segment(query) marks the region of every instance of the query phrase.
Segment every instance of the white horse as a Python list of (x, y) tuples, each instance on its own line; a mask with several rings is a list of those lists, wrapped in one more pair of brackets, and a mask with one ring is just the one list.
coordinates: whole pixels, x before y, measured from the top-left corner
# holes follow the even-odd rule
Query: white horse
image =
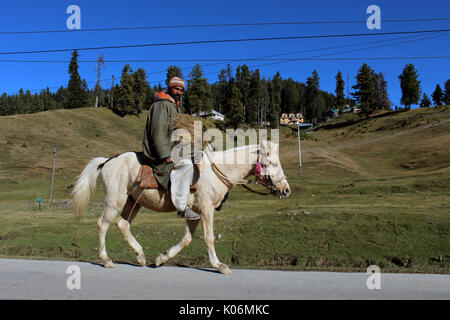
[[(255, 175), (259, 183), (265, 185), (277, 198), (287, 198), (290, 193), (289, 185), (284, 175), (278, 155), (278, 145), (269, 141), (263, 141), (258, 145), (253, 145), (216, 152), (205, 150), (199, 164), (200, 174), (197, 191), (191, 191), (189, 205), (195, 211), (201, 215), (201, 219), (193, 221), (186, 220), (185, 234), (179, 243), (167, 250), (165, 254), (160, 254), (156, 257), (155, 265), (159, 266), (175, 256), (190, 243), (199, 221), (202, 221), (202, 228), (211, 266), (218, 269), (221, 274), (231, 274), (230, 268), (225, 264), (220, 262), (215, 252), (214, 243), (213, 220), (215, 208), (219, 207), (227, 193), (236, 185), (248, 183), (247, 177)], [(113, 158), (94, 157), (86, 166), (78, 178), (73, 191), (75, 215), (81, 218), (91, 195), (95, 190), (97, 178), (101, 173), (105, 196), (104, 212), (98, 220), (99, 242), (99, 256), (106, 268), (114, 267), (112, 260), (108, 257), (105, 244), (105, 238), (109, 226), (121, 212), (130, 196), (134, 199), (131, 218), (119, 217), (116, 223), (118, 228), (137, 255), (137, 260), (140, 265), (146, 266), (146, 261), (143, 249), (131, 233), (130, 226), (132, 220), (142, 206), (151, 210), (162, 212), (176, 211), (170, 198), (170, 193), (161, 189), (142, 189), (135, 181), (141, 166), (135, 152), (127, 152)], [(223, 160), (234, 159), (232, 163)]]

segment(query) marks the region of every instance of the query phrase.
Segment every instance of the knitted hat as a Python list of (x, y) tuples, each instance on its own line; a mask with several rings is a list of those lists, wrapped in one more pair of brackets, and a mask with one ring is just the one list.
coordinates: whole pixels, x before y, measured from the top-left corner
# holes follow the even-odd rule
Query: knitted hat
[(172, 77), (169, 82), (168, 86), (169, 88), (177, 86), (180, 86), (184, 88), (185, 84), (185, 81), (178, 77)]

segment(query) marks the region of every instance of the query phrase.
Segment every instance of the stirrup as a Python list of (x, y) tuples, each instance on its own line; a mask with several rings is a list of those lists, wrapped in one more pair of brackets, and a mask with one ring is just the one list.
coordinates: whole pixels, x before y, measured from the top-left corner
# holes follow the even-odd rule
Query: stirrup
[(187, 207), (184, 212), (179, 211), (177, 212), (177, 216), (181, 218), (185, 218), (188, 220), (197, 220), (201, 218), (199, 214), (192, 210), (191, 208)]

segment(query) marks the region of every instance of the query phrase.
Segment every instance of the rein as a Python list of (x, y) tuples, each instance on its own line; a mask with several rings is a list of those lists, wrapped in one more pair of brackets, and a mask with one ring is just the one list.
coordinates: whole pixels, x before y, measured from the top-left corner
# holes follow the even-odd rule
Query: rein
[[(275, 184), (284, 179), (284, 176), (279, 179), (274, 183), (271, 179), (269, 175), (262, 175), (262, 165), (259, 161), (259, 155), (258, 160), (256, 166), (254, 174), (256, 178), (255, 180), (239, 180), (234, 182), (229, 178), (219, 169), (215, 163), (210, 160), (211, 166), (213, 171), (220, 180), (229, 188), (233, 187), (235, 185), (239, 185), (243, 187), (253, 193), (261, 195), (270, 195), (278, 189), (275, 186)], [(271, 191), (265, 193), (254, 190), (247, 186), (247, 184), (260, 184), (269, 189)], [(269, 180), (270, 184), (267, 183), (263, 180)]]

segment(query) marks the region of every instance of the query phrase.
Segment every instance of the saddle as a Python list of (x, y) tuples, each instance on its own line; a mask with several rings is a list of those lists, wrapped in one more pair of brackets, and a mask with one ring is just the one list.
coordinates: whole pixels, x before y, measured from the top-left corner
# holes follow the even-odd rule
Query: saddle
[[(149, 165), (145, 164), (141, 164), (141, 167), (138, 175), (136, 179), (136, 183), (138, 183), (141, 188), (154, 189), (159, 189), (159, 185), (156, 179), (152, 169)], [(189, 189), (194, 191), (198, 189), (198, 181), (200, 176), (200, 172), (198, 164), (194, 164), (193, 182)]]

